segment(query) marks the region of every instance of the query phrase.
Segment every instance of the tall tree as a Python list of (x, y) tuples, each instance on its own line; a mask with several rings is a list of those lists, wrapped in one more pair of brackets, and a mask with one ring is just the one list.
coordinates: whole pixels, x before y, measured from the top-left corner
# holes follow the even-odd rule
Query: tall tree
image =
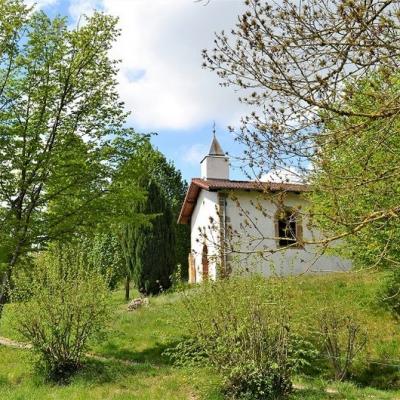
[(109, 58), (109, 50), (119, 33), (116, 27), (116, 19), (96, 12), (84, 25), (74, 29), (69, 29), (67, 19), (59, 17), (50, 20), (43, 12), (30, 14), (24, 8), (21, 0), (4, 0), (0, 6), (6, 15), (1, 13), (0, 24), (1, 57), (0, 70), (0, 233), (2, 259), (6, 261), (0, 289), (0, 314), (7, 297), (7, 289), (13, 269), (22, 255), (49, 240), (77, 232), (82, 223), (90, 224), (94, 217), (109, 184), (109, 166), (104, 162), (108, 157), (108, 137), (120, 133), (125, 117), (122, 104), (118, 98), (116, 87), (117, 63)]
[[(187, 184), (182, 178), (180, 171), (170, 162), (165, 157), (161, 152), (153, 147), (150, 135), (144, 135), (125, 140), (118, 139), (119, 146), (121, 154), (125, 154), (124, 168), (125, 174), (132, 176), (133, 171), (141, 171), (135, 173), (133, 179), (138, 179), (137, 182), (143, 181), (143, 177), (156, 183), (161, 191), (172, 213), (170, 228), (171, 232), (175, 235), (174, 245), (174, 249), (171, 250), (171, 254), (174, 258), (173, 265), (181, 264), (183, 272), (187, 273), (187, 259), (190, 248), (190, 233), (187, 225), (177, 225), (177, 221), (180, 210), (187, 188)], [(134, 232), (138, 225), (142, 224), (146, 225), (148, 221), (142, 211), (142, 208), (137, 208), (138, 202), (131, 198), (127, 204), (132, 205), (132, 212), (135, 217), (126, 223), (122, 223), (118, 234), (123, 250), (126, 261), (126, 275), (125, 296), (128, 301), (129, 298), (130, 284), (136, 261), (134, 238)], [(147, 217), (151, 217), (151, 212)], [(185, 274), (182, 278), (186, 278)]]
[[(368, 90), (365, 94), (372, 106), (354, 108), (347, 100), (361, 84), (363, 79), (378, 70), (389, 75), (400, 67), (400, 5), (399, 1), (363, 0), (348, 1), (306, 0), (300, 2), (292, 0), (275, 1), (261, 0), (244, 0), (246, 8), (233, 29), (216, 35), (215, 46), (210, 51), (204, 50), (204, 66), (218, 73), (224, 85), (240, 88), (241, 100), (252, 108), (252, 113), (242, 118), (242, 125), (237, 137), (245, 146), (244, 161), (257, 175), (270, 170), (282, 171), (295, 171), (298, 176), (308, 182), (311, 171), (324, 170), (322, 154), (329, 154), (332, 142), (356, 143), (359, 137), (365, 137), (364, 130), (379, 122), (380, 132), (386, 132), (387, 136), (378, 147), (375, 136), (370, 149), (370, 159), (379, 154), (383, 145), (392, 148), (392, 139), (398, 134), (393, 129), (394, 121), (400, 113), (400, 97), (395, 90), (385, 90), (385, 97), (377, 90)], [(400, 216), (400, 203), (375, 201), (372, 206), (361, 209), (343, 224), (339, 237), (357, 236), (369, 225), (378, 221), (382, 223), (395, 219), (398, 223)], [(363, 180), (364, 170), (352, 167), (350, 174), (332, 176), (335, 186), (331, 186), (333, 196), (352, 189), (357, 194), (359, 182)], [(393, 165), (382, 161), (380, 167), (381, 179), (391, 178)], [(339, 236), (335, 233), (329, 237), (314, 242), (325, 244)], [(347, 121), (336, 125), (335, 120)]]
[(150, 140), (146, 143), (143, 143), (143, 147), (139, 150), (147, 160), (147, 165), (149, 176), (159, 185), (165, 196), (173, 215), (173, 228), (176, 236), (175, 241), (175, 265), (180, 264), (182, 268), (183, 279), (187, 278), (188, 266), (188, 255), (190, 251), (190, 229), (188, 225), (178, 225), (177, 222), (181, 207), (187, 191), (187, 182), (182, 177), (181, 173), (172, 162), (166, 159), (165, 155), (151, 145)]
[(134, 259), (133, 272), (132, 276), (136, 286), (140, 292), (147, 294), (155, 294), (170, 287), (170, 277), (175, 267), (175, 246), (174, 217), (170, 206), (163, 192), (154, 180), (149, 180), (147, 187), (148, 196), (146, 201), (137, 205), (137, 211), (152, 216), (150, 223), (141, 225), (132, 230), (132, 240), (128, 245), (133, 246), (132, 251), (134, 255)]
[[(129, 301), (130, 289), (130, 284), (132, 276), (134, 257), (132, 243), (132, 231), (140, 226), (148, 224), (151, 216), (139, 211), (136, 205), (147, 200), (146, 188), (142, 184), (143, 177), (148, 175), (150, 154), (143, 158), (143, 147), (149, 144), (149, 135), (138, 134), (131, 129), (125, 129), (123, 134), (114, 138), (108, 150), (110, 171), (108, 192), (101, 200), (103, 211), (101, 220), (97, 215), (96, 228), (85, 232), (85, 239), (94, 250), (93, 254), (103, 265), (112, 270), (111, 274), (116, 280), (124, 276), (126, 280), (125, 289), (125, 297)], [(110, 259), (110, 251), (114, 253)]]
[[(371, 120), (361, 117), (341, 117), (326, 126), (325, 131), (334, 134), (346, 131), (356, 124), (364, 127), (356, 135), (339, 135), (335, 140), (331, 140), (329, 135), (320, 137), (321, 150), (319, 154), (319, 167), (312, 175), (312, 181), (315, 189), (311, 194), (312, 216), (316, 223), (326, 231), (341, 236), (354, 226), (358, 226), (358, 221), (366, 214), (372, 215), (371, 220), (355, 235), (348, 235), (341, 246), (335, 246), (334, 251), (353, 259), (358, 267), (369, 266), (398, 267), (400, 254), (400, 227), (398, 215), (394, 212), (391, 216), (381, 219), (381, 210), (395, 209), (400, 203), (400, 115), (391, 118), (391, 124), (383, 123), (381, 119)], [(397, 71), (391, 74), (377, 71), (364, 79), (348, 83), (353, 93), (346, 101), (349, 110), (363, 112), (373, 112), (386, 97), (390, 97), (395, 93), (400, 94), (400, 76)]]

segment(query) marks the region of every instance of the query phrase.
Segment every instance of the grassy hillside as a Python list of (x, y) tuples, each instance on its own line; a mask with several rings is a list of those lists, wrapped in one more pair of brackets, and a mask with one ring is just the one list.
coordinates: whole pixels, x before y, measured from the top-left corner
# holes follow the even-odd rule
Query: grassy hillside
[[(206, 368), (175, 368), (162, 353), (167, 348), (178, 342), (185, 335), (179, 317), (184, 311), (180, 294), (166, 294), (150, 300), (150, 306), (134, 312), (126, 311), (122, 291), (113, 292), (111, 299), (114, 311), (108, 334), (101, 343), (94, 344), (91, 352), (100, 357), (88, 361), (88, 366), (74, 378), (69, 385), (58, 386), (44, 382), (33, 370), (31, 361), (32, 355), (30, 351), (0, 346), (0, 399), (72, 399), (155, 399), (208, 399), (212, 400), (223, 399), (219, 389), (219, 378), (215, 372)], [(288, 295), (293, 300), (296, 323), (300, 325), (307, 323), (311, 309), (319, 307), (323, 304), (335, 304), (353, 309), (360, 314), (368, 327), (370, 340), (367, 351), (371, 360), (380, 360), (381, 364), (371, 364), (370, 376), (364, 371), (360, 374), (358, 387), (350, 383), (333, 384), (322, 372), (312, 377), (296, 376), (296, 390), (291, 399), (400, 399), (400, 392), (396, 388), (397, 371), (391, 368), (387, 375), (391, 391), (365, 387), (365, 383), (382, 374), (382, 370), (399, 358), (400, 339), (399, 324), (378, 305), (376, 293), (380, 291), (381, 274), (364, 274), (310, 276), (286, 280), (283, 284), (287, 286)], [(0, 325), (0, 336), (20, 339), (12, 327), (13, 314), (19, 311), (16, 306), (8, 306)], [(382, 384), (382, 377), (374, 384)]]

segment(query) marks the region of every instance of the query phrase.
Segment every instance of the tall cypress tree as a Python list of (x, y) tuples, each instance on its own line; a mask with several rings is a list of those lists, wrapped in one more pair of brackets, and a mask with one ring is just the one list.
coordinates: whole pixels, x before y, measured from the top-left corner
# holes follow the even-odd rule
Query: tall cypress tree
[(130, 286), (133, 272), (134, 268), (135, 252), (135, 243), (133, 239), (133, 234), (134, 228), (132, 224), (125, 224), (121, 229), (118, 235), (122, 252), (125, 262), (125, 299), (127, 302), (130, 298)]
[(146, 166), (148, 175), (157, 183), (164, 194), (167, 202), (170, 206), (173, 214), (173, 219), (172, 224), (175, 231), (175, 265), (180, 264), (182, 268), (181, 267), (182, 279), (188, 279), (188, 255), (190, 251), (190, 227), (187, 225), (177, 224), (177, 222), (181, 207), (187, 191), (188, 185), (183, 179), (181, 173), (172, 162), (167, 160), (165, 156), (157, 149), (153, 147), (150, 141), (150, 136), (147, 140), (142, 142), (140, 147), (136, 151), (136, 162), (141, 162)]
[(152, 216), (150, 223), (141, 225), (133, 230), (134, 262), (132, 278), (137, 288), (144, 294), (156, 294), (165, 289), (169, 288), (171, 284), (170, 277), (175, 267), (175, 224), (173, 212), (163, 192), (154, 180), (149, 180), (147, 189), (148, 195), (146, 200), (138, 205), (138, 212), (144, 213)]

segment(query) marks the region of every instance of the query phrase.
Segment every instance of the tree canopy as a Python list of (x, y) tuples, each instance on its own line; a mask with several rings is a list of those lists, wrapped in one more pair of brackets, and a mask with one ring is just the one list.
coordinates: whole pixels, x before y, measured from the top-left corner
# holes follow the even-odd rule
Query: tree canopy
[[(139, 169), (141, 173), (136, 173), (134, 178), (139, 186), (145, 189), (147, 197), (143, 198), (134, 197), (127, 201), (132, 213), (137, 218), (123, 221), (117, 230), (126, 263), (126, 299), (129, 299), (129, 286), (131, 278), (134, 277), (135, 284), (146, 292), (157, 292), (160, 285), (153, 282), (161, 279), (157, 274), (162, 273), (163, 287), (167, 288), (170, 283), (170, 276), (177, 264), (181, 265), (183, 271), (187, 272), (187, 259), (190, 248), (190, 232), (187, 226), (177, 225), (177, 220), (181, 205), (186, 193), (187, 184), (182, 178), (180, 171), (158, 150), (150, 143), (151, 136), (141, 136), (138, 141), (127, 141), (119, 139), (121, 152), (130, 156), (125, 159), (122, 169), (128, 173)], [(158, 276), (145, 287), (143, 274)], [(157, 241), (160, 235), (165, 240)], [(154, 264), (154, 257), (158, 257), (158, 261)], [(150, 271), (153, 267), (154, 271)]]
[(132, 276), (136, 286), (139, 291), (145, 294), (156, 294), (170, 287), (171, 283), (170, 277), (176, 267), (175, 244), (174, 215), (164, 193), (154, 179), (150, 179), (146, 186), (148, 194), (146, 202), (137, 203), (137, 211), (147, 214), (152, 216), (150, 223), (132, 228), (132, 240), (127, 244), (133, 247), (132, 251), (134, 255), (134, 263)]
[[(245, 146), (243, 160), (250, 171), (258, 176), (271, 170), (279, 172), (294, 172), (298, 178), (308, 183), (316, 170), (324, 173), (324, 185), (317, 178), (314, 183), (321, 192), (330, 197), (333, 206), (336, 197), (343, 200), (349, 195), (347, 204), (358, 193), (369, 206), (361, 207), (361, 200), (355, 203), (354, 213), (344, 213), (339, 217), (337, 230), (321, 241), (325, 244), (338, 237), (358, 236), (371, 224), (391, 224), (399, 220), (400, 206), (397, 197), (389, 201), (383, 196), (368, 200), (368, 191), (376, 192), (370, 180), (365, 193), (360, 193), (360, 183), (371, 178), (391, 186), (381, 194), (396, 190), (392, 183), (399, 180), (392, 159), (398, 151), (396, 142), (398, 134), (397, 120), (400, 110), (400, 105), (397, 84), (390, 88), (393, 72), (398, 70), (400, 62), (400, 6), (398, 1), (362, 0), (305, 0), (301, 2), (286, 0), (279, 2), (264, 0), (245, 0), (246, 7), (233, 30), (216, 34), (214, 49), (203, 51), (204, 66), (216, 72), (221, 79), (221, 84), (240, 89), (240, 101), (250, 106), (252, 111), (244, 117), (236, 138)], [(325, 213), (325, 220), (332, 217), (332, 208), (319, 209)], [(358, 89), (363, 93), (361, 97), (353, 97)], [(387, 152), (387, 160), (383, 158), (383, 147)], [(339, 157), (337, 165), (330, 156)], [(328, 177), (335, 184), (326, 185)], [(348, 168), (343, 174), (339, 168)], [(329, 168), (324, 164), (330, 159)], [(339, 150), (344, 150), (340, 157)]]
[(94, 217), (98, 218), (99, 208), (104, 210), (103, 197), (107, 194), (113, 171), (112, 164), (107, 162), (110, 157), (110, 138), (121, 134), (126, 114), (118, 97), (116, 76), (118, 63), (110, 58), (109, 51), (119, 34), (115, 18), (97, 12), (81, 26), (71, 29), (66, 18), (58, 17), (51, 19), (42, 12), (32, 13), (18, 0), (1, 1), (0, 34), (0, 228), (1, 257), (6, 266), (0, 291), (0, 305), (4, 302), (11, 273), (19, 258), (33, 248), (38, 248), (47, 241), (67, 235), (76, 235), (81, 227), (93, 225)]
[[(322, 149), (319, 153), (319, 169), (311, 176), (315, 189), (311, 195), (312, 213), (314, 221), (327, 232), (340, 236), (344, 235), (347, 239), (337, 250), (356, 261), (357, 266), (392, 266), (398, 263), (400, 244), (400, 227), (398, 215), (395, 211), (384, 219), (380, 216), (389, 210), (396, 210), (400, 203), (400, 118), (395, 116), (388, 122), (382, 123), (381, 119), (372, 120), (359, 116), (337, 118), (325, 128), (330, 135), (320, 137), (318, 143)], [(377, 109), (384, 98), (400, 93), (400, 77), (398, 73), (389, 74), (377, 72), (351, 85), (352, 93), (346, 100), (348, 108), (354, 112), (372, 112)], [(359, 227), (359, 221), (369, 215), (369, 219), (356, 235), (346, 235)], [(354, 125), (363, 126), (356, 135), (352, 135), (351, 130)], [(336, 139), (331, 139), (331, 135)]]

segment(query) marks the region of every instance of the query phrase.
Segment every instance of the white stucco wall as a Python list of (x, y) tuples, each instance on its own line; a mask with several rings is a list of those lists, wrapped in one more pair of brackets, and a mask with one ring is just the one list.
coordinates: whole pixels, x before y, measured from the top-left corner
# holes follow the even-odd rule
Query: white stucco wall
[(229, 161), (228, 157), (224, 156), (206, 156), (201, 163), (201, 179), (229, 179)]
[[(234, 191), (235, 201), (228, 195), (226, 203), (226, 211), (227, 225), (231, 227), (233, 233), (231, 242), (235, 251), (227, 255), (228, 262), (234, 270), (255, 271), (267, 276), (275, 274), (283, 275), (290, 274), (297, 274), (309, 272), (318, 272), (345, 271), (351, 267), (351, 263), (338, 257), (324, 254), (320, 255), (322, 249), (314, 245), (306, 245), (302, 248), (290, 248), (269, 254), (268, 249), (277, 250), (278, 245), (275, 239), (275, 230), (274, 217), (278, 207), (277, 202), (283, 202), (283, 206), (297, 208), (306, 206), (306, 202), (300, 195), (293, 193), (286, 193), (283, 201), (280, 194), (276, 194), (271, 198), (267, 198), (263, 195), (254, 191), (248, 192)], [(216, 208), (218, 201), (218, 194), (214, 192), (209, 192), (202, 190), (192, 217), (192, 248), (195, 254), (196, 264), (196, 281), (201, 281), (201, 257), (202, 243), (195, 242), (199, 232), (199, 227), (205, 227), (210, 242), (215, 241), (216, 232), (211, 232), (209, 220), (210, 215), (218, 223)], [(307, 223), (303, 216), (303, 240), (311, 240), (322, 236), (317, 232), (308, 230)], [(215, 277), (215, 261), (212, 267), (210, 262), (210, 276)], [(211, 249), (214, 255), (216, 250), (209, 245), (209, 254)]]
[(215, 192), (210, 192), (203, 190), (201, 190), (191, 218), (191, 248), (194, 259), (196, 274), (196, 282), (202, 282), (202, 252), (204, 241), (204, 235), (199, 231), (205, 232), (207, 239), (207, 243), (209, 259), (209, 275), (211, 279), (216, 279), (216, 260), (217, 250), (214, 244), (218, 240), (217, 233), (211, 226), (210, 217), (218, 224), (217, 204), (218, 206), (218, 194)]

